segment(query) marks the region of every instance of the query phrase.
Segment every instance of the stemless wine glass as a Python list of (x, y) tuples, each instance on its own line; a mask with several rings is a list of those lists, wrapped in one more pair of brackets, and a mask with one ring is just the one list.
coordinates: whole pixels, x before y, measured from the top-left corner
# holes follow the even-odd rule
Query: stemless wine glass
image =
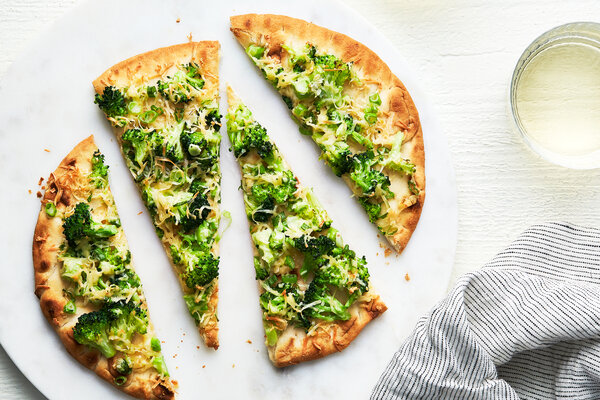
[(600, 168), (600, 122), (600, 91), (600, 24), (591, 22), (577, 22), (559, 26), (548, 31), (537, 38), (525, 49), (518, 62), (513, 73), (510, 88), (510, 108), (513, 126), (523, 139), (533, 151), (548, 161), (566, 167), (576, 169)]

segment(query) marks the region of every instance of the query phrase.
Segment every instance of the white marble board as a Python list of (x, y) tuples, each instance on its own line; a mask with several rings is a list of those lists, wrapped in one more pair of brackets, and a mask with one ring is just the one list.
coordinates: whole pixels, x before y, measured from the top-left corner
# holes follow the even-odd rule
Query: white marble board
[[(146, 0), (127, 1), (110, 0), (83, 4), (57, 22), (9, 70), (0, 89), (0, 136), (3, 145), (0, 154), (1, 194), (5, 225), (0, 235), (4, 256), (0, 286), (0, 342), (16, 364), (43, 394), (52, 399), (86, 398), (91, 399), (121, 398), (120, 393), (72, 360), (44, 319), (33, 291), (31, 244), (39, 203), (35, 196), (39, 177), (46, 177), (76, 143), (92, 133), (110, 165), (110, 181), (137, 270), (141, 277), (158, 336), (165, 341), (163, 348), (172, 377), (179, 382), (179, 399), (192, 399), (208, 391), (214, 399), (321, 398), (366, 398), (391, 356), (422, 314), (444, 295), (453, 263), (457, 231), (456, 187), (447, 143), (407, 58), (399, 54), (384, 37), (357, 14), (336, 1), (311, 0), (302, 2), (260, 1), (201, 2)], [(112, 136), (111, 129), (93, 102), (92, 80), (110, 65), (143, 51), (186, 41), (190, 32), (194, 40), (220, 40), (222, 47), (220, 74), (223, 89), (228, 81), (263, 123), (302, 182), (312, 187), (350, 247), (367, 256), (373, 283), (390, 309), (381, 317), (369, 325), (346, 351), (323, 359), (284, 369), (273, 369), (266, 354), (251, 257), (252, 252), (239, 187), (239, 172), (225, 137), (222, 144), (223, 208), (232, 212), (233, 222), (221, 241), (222, 250), (219, 311), (221, 347), (217, 352), (204, 348), (180, 296), (180, 290)], [(425, 136), (426, 155), (427, 197), (421, 220), (411, 242), (401, 257), (385, 257), (376, 231), (344, 185), (318, 158), (318, 151), (311, 141), (299, 135), (282, 101), (260, 75), (229, 32), (228, 16), (249, 12), (279, 13), (302, 18), (344, 33), (368, 45), (382, 57), (407, 86), (419, 110)], [(226, 110), (226, 98), (221, 99), (222, 110)]]

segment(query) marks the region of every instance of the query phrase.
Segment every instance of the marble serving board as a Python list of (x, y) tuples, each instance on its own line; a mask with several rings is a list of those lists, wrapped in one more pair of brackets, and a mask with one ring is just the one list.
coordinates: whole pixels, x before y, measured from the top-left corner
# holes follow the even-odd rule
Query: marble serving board
[[(457, 232), (456, 186), (447, 143), (406, 56), (399, 54), (388, 41), (360, 16), (336, 1), (308, 0), (302, 2), (256, 1), (203, 2), (146, 0), (127, 1), (111, 0), (87, 2), (55, 23), (11, 68), (0, 86), (0, 136), (2, 143), (0, 166), (4, 228), (0, 234), (3, 257), (0, 290), (0, 341), (15, 363), (42, 393), (51, 399), (118, 399), (122, 394), (71, 359), (43, 317), (34, 294), (31, 243), (40, 202), (35, 195), (39, 178), (47, 176), (74, 145), (92, 133), (110, 166), (110, 184), (145, 292), (158, 336), (164, 341), (163, 350), (172, 378), (179, 382), (179, 399), (193, 399), (209, 392), (212, 399), (245, 399), (366, 398), (393, 353), (412, 330), (419, 317), (441, 299), (446, 289), (453, 263)], [(369, 325), (345, 351), (316, 361), (282, 369), (272, 368), (265, 349), (257, 289), (252, 264), (252, 249), (239, 186), (240, 174), (225, 137), (222, 146), (222, 209), (230, 211), (233, 221), (221, 240), (220, 304), (219, 309), (221, 347), (216, 351), (204, 348), (180, 295), (181, 291), (122, 158), (108, 122), (93, 103), (92, 80), (112, 64), (144, 51), (187, 41), (189, 36), (196, 40), (220, 40), (222, 48), (220, 75), (222, 89), (230, 83), (269, 132), (303, 184), (312, 187), (346, 241), (358, 253), (367, 257), (374, 286), (390, 309)], [(266, 83), (229, 32), (229, 16), (248, 12), (277, 13), (305, 19), (356, 38), (377, 52), (407, 86), (419, 110), (425, 138), (427, 186), (427, 197), (421, 221), (403, 255), (384, 255), (385, 243), (343, 183), (320, 161), (317, 147), (308, 139), (301, 136), (277, 93)], [(221, 110), (226, 111), (226, 99), (223, 95)]]

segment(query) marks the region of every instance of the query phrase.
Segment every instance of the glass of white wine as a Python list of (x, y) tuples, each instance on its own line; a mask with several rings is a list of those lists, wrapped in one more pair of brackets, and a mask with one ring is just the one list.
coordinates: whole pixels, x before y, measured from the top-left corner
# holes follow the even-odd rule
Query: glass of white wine
[(575, 169), (585, 169), (600, 168), (600, 24), (591, 22), (580, 22), (559, 26), (541, 35), (524, 52), (518, 62), (513, 74), (510, 90), (510, 106), (514, 125), (530, 148), (547, 160), (556, 164)]

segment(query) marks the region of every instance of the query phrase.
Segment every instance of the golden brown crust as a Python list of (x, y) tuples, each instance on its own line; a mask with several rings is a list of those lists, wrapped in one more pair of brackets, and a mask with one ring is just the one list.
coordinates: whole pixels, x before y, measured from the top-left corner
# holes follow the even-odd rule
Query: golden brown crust
[[(54, 202), (58, 211), (56, 215), (61, 215), (67, 207), (75, 205), (87, 192), (78, 185), (79, 179), (87, 175), (91, 170), (91, 157), (97, 149), (92, 135), (78, 144), (62, 161), (48, 179), (47, 188), (42, 200), (42, 204), (34, 234), (32, 249), (35, 281), (35, 293), (40, 300), (40, 305), (46, 318), (57, 333), (67, 350), (75, 359), (107, 381), (114, 385), (114, 378), (109, 367), (109, 361), (98, 352), (76, 342), (73, 337), (72, 330), (77, 321), (78, 315), (64, 313), (63, 308), (67, 301), (63, 294), (64, 284), (60, 275), (59, 248), (63, 241), (62, 219), (58, 217), (49, 217), (45, 210), (45, 203)], [(157, 374), (148, 372), (138, 373), (134, 371), (123, 386), (116, 387), (137, 398), (168, 400), (175, 398), (171, 382), (159, 382)]]
[(369, 322), (388, 309), (378, 296), (366, 294), (367, 299), (363, 301), (358, 301), (350, 307), (351, 318), (346, 321), (336, 321), (323, 324), (308, 336), (304, 330), (290, 327), (283, 332), (275, 346), (269, 349), (269, 356), (276, 367), (284, 367), (302, 362), (321, 358), (333, 353), (342, 351), (352, 342)]
[(396, 77), (382, 59), (366, 46), (345, 35), (299, 19), (278, 15), (247, 14), (231, 17), (231, 30), (245, 49), (251, 43), (269, 42), (269, 56), (278, 57), (282, 43), (291, 43), (303, 45), (308, 42), (315, 45), (324, 52), (335, 55), (347, 62), (352, 61), (360, 74), (370, 84), (377, 85), (382, 99), (380, 110), (387, 118), (388, 131), (394, 134), (401, 129), (405, 135), (405, 153), (418, 169), (414, 177), (415, 182), (420, 191), (417, 203), (407, 208), (398, 203), (397, 213), (392, 210), (386, 218), (398, 229), (396, 233), (386, 237), (397, 252), (402, 252), (417, 226), (425, 199), (425, 159), (422, 128), (416, 107), (403, 83)]
[[(101, 94), (106, 86), (127, 87), (144, 83), (159, 78), (177, 66), (193, 62), (200, 66), (205, 84), (205, 89), (218, 88), (218, 68), (220, 44), (216, 41), (203, 41), (199, 42), (190, 42), (157, 49), (137, 55), (116, 64), (108, 69), (92, 82), (96, 93)], [(215, 349), (219, 348), (218, 335), (218, 325), (216, 317), (205, 327), (197, 327), (207, 346)], [(216, 286), (209, 302), (209, 307), (217, 308), (218, 298), (218, 286)], [(118, 141), (123, 133), (123, 128), (114, 128)], [(218, 253), (218, 243), (214, 244), (213, 250)], [(163, 244), (168, 255), (170, 252), (169, 248)]]

